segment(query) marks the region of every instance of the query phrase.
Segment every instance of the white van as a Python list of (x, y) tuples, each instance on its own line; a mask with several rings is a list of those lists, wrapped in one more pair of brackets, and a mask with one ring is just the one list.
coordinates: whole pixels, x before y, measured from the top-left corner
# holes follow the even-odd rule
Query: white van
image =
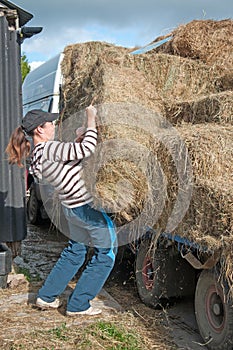
[(26, 77), (23, 84), (22, 88), (23, 100), (23, 115), (25, 115), (29, 110), (34, 109), (42, 109), (45, 111), (56, 113), (59, 113), (61, 106), (61, 89), (62, 83), (61, 64), (64, 54), (60, 53), (29, 73)]
[[(48, 112), (56, 113), (60, 113), (62, 106), (62, 82), (61, 63), (64, 55), (60, 53), (29, 73), (26, 77), (22, 86), (23, 110), (23, 116), (30, 110), (35, 109), (41, 109)], [(41, 187), (37, 184), (31, 173), (30, 175), (27, 168), (26, 171), (27, 209), (28, 221), (33, 224), (39, 224), (44, 220), (49, 218), (44, 208), (40, 191)]]

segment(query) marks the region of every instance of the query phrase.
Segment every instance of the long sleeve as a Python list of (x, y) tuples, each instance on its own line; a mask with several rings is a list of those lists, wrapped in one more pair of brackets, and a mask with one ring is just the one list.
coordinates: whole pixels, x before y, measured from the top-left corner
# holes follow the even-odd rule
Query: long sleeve
[(62, 161), (62, 162), (76, 160), (80, 160), (89, 157), (95, 150), (97, 142), (97, 129), (88, 128), (86, 132), (83, 140), (81, 143), (73, 142), (68, 142), (50, 141), (46, 142), (46, 145), (44, 149), (44, 158), (48, 160), (57, 162)]

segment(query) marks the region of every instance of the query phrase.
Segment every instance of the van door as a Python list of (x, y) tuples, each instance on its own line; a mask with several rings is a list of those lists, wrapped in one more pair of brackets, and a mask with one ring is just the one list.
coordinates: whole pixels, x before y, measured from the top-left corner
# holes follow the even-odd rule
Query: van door
[(22, 89), (23, 97), (23, 115), (25, 115), (29, 110), (34, 109), (42, 109), (49, 112), (58, 113), (60, 112), (60, 101), (62, 81), (61, 66), (61, 62), (63, 58), (63, 54), (61, 53), (47, 61), (27, 75), (24, 81)]

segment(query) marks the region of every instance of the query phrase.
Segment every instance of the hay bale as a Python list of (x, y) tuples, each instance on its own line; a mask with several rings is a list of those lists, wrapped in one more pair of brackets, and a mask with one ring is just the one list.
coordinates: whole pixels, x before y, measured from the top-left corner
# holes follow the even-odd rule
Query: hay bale
[(142, 99), (143, 90), (147, 95), (150, 100), (154, 99), (158, 100), (159, 98), (152, 86), (148, 83), (140, 72), (133, 71), (128, 67), (123, 66), (124, 57), (129, 51), (128, 49), (105, 43), (99, 42), (87, 42), (89, 43), (71, 45), (65, 48), (64, 53), (64, 58), (62, 64), (62, 71), (64, 78), (64, 83), (63, 87), (65, 107), (65, 113), (67, 117), (74, 112), (86, 107), (90, 103), (95, 96), (95, 103), (111, 102), (130, 101), (135, 97), (136, 101)]
[[(219, 177), (212, 181), (204, 179), (200, 179), (194, 183), (191, 201), (188, 210), (183, 219), (176, 228), (173, 233), (189, 239), (189, 240), (197, 243), (204, 248), (208, 248), (209, 251), (216, 251), (222, 249), (226, 257), (231, 248), (230, 241), (232, 245), (233, 225), (233, 200), (232, 181), (226, 187), (226, 181), (223, 181), (221, 177)], [(166, 202), (166, 207), (158, 222), (156, 223), (155, 228), (166, 227), (169, 216), (172, 208)]]
[[(170, 122), (178, 121), (183, 118), (184, 121), (189, 120), (194, 117), (187, 113), (188, 108), (186, 104), (185, 115), (179, 112), (184, 105), (183, 101), (200, 99), (207, 95), (218, 92), (218, 84), (219, 76), (214, 70), (201, 64), (177, 57), (162, 54), (150, 55), (133, 56), (129, 54), (128, 50), (104, 43), (96, 42), (92, 43), (79, 44), (68, 46), (65, 50), (65, 55), (62, 66), (64, 78), (64, 100), (65, 104), (64, 113), (64, 118), (67, 118), (75, 112), (80, 110), (90, 103), (94, 96), (97, 104), (112, 102), (121, 102), (125, 101), (139, 103), (144, 106), (166, 116)], [(199, 116), (198, 122), (206, 121), (206, 112)], [(210, 109), (207, 99), (205, 106)], [(225, 106), (231, 106), (231, 104), (226, 101)], [(217, 105), (216, 98), (213, 105)]]
[[(226, 201), (227, 193), (232, 193), (232, 181), (233, 165), (231, 161), (233, 153), (233, 147), (232, 143), (233, 135), (233, 126), (213, 125), (208, 124), (192, 125), (186, 124), (175, 128), (180, 136), (185, 142), (192, 168), (192, 174), (190, 174), (190, 186), (193, 190), (192, 196), (189, 197), (190, 201), (187, 213), (183, 219), (183, 210), (182, 206), (176, 208), (177, 212), (176, 214), (180, 225), (174, 228), (176, 232), (191, 239), (206, 236), (204, 235), (214, 236), (218, 235), (227, 236), (232, 233), (233, 223), (232, 218), (233, 196), (229, 196)], [(178, 199), (178, 187), (179, 180), (177, 175), (180, 159), (177, 167), (168, 156), (168, 153), (159, 151), (158, 158), (165, 169), (166, 177), (169, 173), (167, 184), (167, 197), (163, 212), (156, 226), (161, 228), (165, 231), (169, 230), (168, 225), (174, 206)], [(210, 201), (210, 192), (213, 191), (213, 184), (221, 179), (221, 186), (216, 185), (216, 193), (214, 196), (215, 200)], [(227, 215), (228, 219), (225, 221), (217, 220), (221, 215)], [(192, 233), (193, 230), (198, 233), (194, 238)], [(218, 225), (214, 225), (214, 219), (218, 221)], [(222, 193), (223, 188), (225, 192), (224, 197)]]
[(127, 49), (104, 43), (94, 42), (89, 43), (69, 45), (64, 51), (65, 56), (62, 65), (62, 70), (64, 78), (64, 97), (66, 118), (76, 110), (80, 110), (90, 103), (93, 97), (96, 96), (96, 103), (130, 101), (139, 102), (146, 107), (154, 109), (157, 105), (163, 113), (163, 105), (165, 100), (190, 100), (202, 96), (219, 92), (222, 88), (221, 75), (215, 70), (201, 63), (175, 56), (164, 54), (155, 54), (131, 55)]
[[(93, 174), (97, 172), (96, 168), (86, 170), (87, 184), (95, 199), (95, 205), (103, 207), (109, 212), (113, 213), (115, 222), (119, 225), (134, 221), (137, 216), (142, 217), (142, 212), (146, 202), (146, 212), (149, 211), (152, 218), (159, 209), (154, 200), (155, 185), (147, 185), (147, 178), (154, 179), (154, 184), (158, 183), (158, 174), (150, 169), (154, 161), (150, 157), (150, 143), (145, 135), (151, 128), (156, 128), (160, 121), (159, 117), (163, 108), (162, 101), (152, 84), (146, 80), (142, 72), (135, 70), (133, 66), (125, 65), (124, 61), (127, 50), (109, 44), (93, 42), (95, 43), (77, 44), (66, 48), (62, 65), (64, 78), (64, 122), (74, 119), (77, 127), (83, 123), (83, 117), (80, 113), (76, 114), (89, 104), (94, 96), (98, 109), (99, 120), (98, 124), (100, 152), (95, 152), (95, 157), (91, 164), (98, 168), (104, 158), (112, 158), (104, 164), (104, 169), (98, 169), (98, 178), (93, 189), (93, 179), (88, 180), (88, 174)], [(127, 182), (129, 191), (119, 189)], [(65, 134), (71, 136), (66, 124)], [(143, 129), (140, 118), (144, 118), (145, 124)], [(141, 225), (137, 224), (138, 228), (133, 230), (139, 232)], [(107, 152), (102, 148), (108, 143)], [(147, 218), (143, 217), (144, 223), (150, 214), (146, 213)], [(72, 129), (74, 121), (70, 122)], [(136, 221), (133, 226), (136, 228)]]
[[(174, 37), (168, 42), (152, 51), (178, 56), (186, 58), (203, 63), (213, 68), (220, 76), (217, 84), (221, 91), (229, 90), (233, 90), (233, 58), (232, 47), (233, 41), (232, 37), (233, 23), (233, 19), (227, 19), (218, 21), (210, 20), (195, 20), (190, 22), (185, 25), (181, 25), (168, 35)], [(156, 41), (162, 38), (157, 38)]]
[(233, 55), (232, 51), (233, 39), (232, 35), (233, 29), (233, 19), (226, 19), (218, 21), (206, 19), (208, 20), (194, 20), (184, 25), (181, 25), (170, 34), (174, 37), (168, 42), (155, 50), (158, 52), (162, 51), (162, 52), (183, 57), (190, 58), (193, 60), (199, 60), (210, 66), (218, 68), (222, 70), (228, 70), (232, 78), (233, 60)]
[[(208, 246), (209, 249), (217, 250), (229, 241), (233, 234), (233, 201), (232, 180), (226, 183), (226, 179), (219, 176), (213, 180), (201, 179), (196, 183), (194, 188), (191, 205), (187, 214), (187, 222), (184, 221), (178, 229), (179, 231), (183, 230), (182, 236), (188, 230), (191, 239), (204, 246)], [(185, 232), (183, 224), (185, 224)]]
[(201, 246), (204, 252), (205, 249), (212, 253), (216, 252), (220, 253), (221, 268), (222, 278), (227, 279), (230, 289), (229, 293), (233, 296), (233, 247), (232, 243), (233, 239), (233, 183), (232, 179), (226, 178), (218, 177), (211, 181), (204, 179), (200, 179), (194, 185), (192, 199), (188, 210), (183, 220), (174, 233), (186, 238), (187, 238)]
[(125, 60), (126, 60), (125, 64), (134, 67), (134, 69), (142, 72), (145, 77), (154, 87), (164, 101), (175, 100), (181, 101), (186, 100), (193, 99), (198, 96), (201, 97), (209, 94), (221, 92), (222, 90), (222, 73), (215, 69), (199, 61), (195, 61), (185, 58), (177, 56), (173, 56), (165, 53), (156, 53), (152, 51), (142, 55), (133, 55), (127, 54)]
[(184, 122), (193, 124), (200, 123), (214, 123), (227, 124), (233, 125), (233, 91), (227, 91), (222, 93), (214, 94), (210, 94), (206, 96), (199, 98), (195, 98), (191, 100), (185, 100), (180, 102), (174, 101), (165, 101), (165, 114), (167, 119), (174, 125), (176, 125)]
[(176, 129), (185, 141), (188, 148), (189, 155), (192, 161), (193, 172), (195, 178), (202, 178), (211, 180), (220, 177), (225, 178), (227, 186), (228, 179), (230, 179), (233, 173), (233, 164), (231, 161), (233, 153), (233, 145), (232, 141), (233, 137), (233, 127), (230, 125), (225, 125), (206, 124), (202, 125), (194, 125), (191, 127), (188, 125)]
[[(120, 103), (105, 103), (98, 106), (99, 126), (100, 141), (96, 151), (92, 158), (86, 165), (85, 170), (87, 186), (94, 198), (95, 206), (103, 208), (112, 215), (118, 228), (118, 239), (120, 243), (128, 243), (136, 239), (142, 235), (148, 225), (153, 225), (154, 219), (160, 215), (166, 195), (166, 188), (165, 179), (161, 172), (161, 168), (154, 150), (159, 146), (160, 142), (157, 136), (162, 129), (166, 130), (166, 124), (163, 119), (159, 114), (152, 110), (147, 109), (139, 104), (126, 102)], [(165, 190), (160, 195), (162, 188)], [(92, 177), (95, 176), (94, 182)]]
[[(64, 50), (64, 58), (61, 65), (62, 73), (64, 77), (63, 88), (65, 117), (70, 117), (68, 116), (90, 104), (99, 85), (101, 85), (101, 64), (116, 63), (118, 66), (124, 51), (124, 53), (128, 51), (126, 48), (118, 47), (107, 43), (97, 42), (89, 42), (82, 44), (76, 44), (67, 46)], [(95, 79), (98, 81), (93, 81), (93, 75), (95, 75)]]

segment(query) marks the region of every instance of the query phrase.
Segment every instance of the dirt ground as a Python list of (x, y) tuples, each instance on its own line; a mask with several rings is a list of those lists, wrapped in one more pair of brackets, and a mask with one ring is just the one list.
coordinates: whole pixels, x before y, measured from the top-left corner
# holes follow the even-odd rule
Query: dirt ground
[[(0, 308), (1, 316), (0, 339), (0, 349), (64, 349), (63, 345), (56, 344), (56, 346), (48, 347), (42, 346), (39, 342), (36, 346), (38, 340), (36, 336), (32, 337), (32, 334), (38, 331), (44, 331), (55, 327), (59, 327), (64, 324), (68, 327), (73, 327), (82, 328), (94, 319), (72, 319), (65, 317), (65, 307), (67, 296), (72, 290), (75, 284), (75, 280), (71, 282), (61, 297), (63, 301), (63, 306), (57, 310), (50, 310), (42, 311), (37, 309), (34, 304), (37, 291), (59, 255), (63, 247), (67, 243), (65, 238), (54, 232), (48, 233), (48, 227), (37, 228), (32, 225), (28, 227), (28, 235), (22, 246), (22, 253), (20, 258), (16, 258), (17, 263), (21, 266), (21, 271), (28, 268), (30, 275), (33, 279), (31, 282), (22, 281), (22, 283), (15, 287), (0, 290)], [(133, 267), (133, 260), (131, 254), (119, 252), (116, 265), (105, 286), (103, 292), (93, 301), (104, 306), (104, 311), (101, 315), (101, 319), (118, 324), (134, 331), (144, 342), (146, 349), (159, 349), (163, 350), (178, 349), (171, 336), (171, 326), (165, 310), (154, 310), (144, 305), (140, 300), (136, 290)], [(78, 349), (74, 341), (73, 345), (67, 344), (66, 349)], [(34, 339), (30, 346), (30, 338)], [(37, 281), (39, 275), (42, 280)], [(110, 349), (118, 349), (116, 346)], [(17, 345), (21, 344), (18, 348)]]

